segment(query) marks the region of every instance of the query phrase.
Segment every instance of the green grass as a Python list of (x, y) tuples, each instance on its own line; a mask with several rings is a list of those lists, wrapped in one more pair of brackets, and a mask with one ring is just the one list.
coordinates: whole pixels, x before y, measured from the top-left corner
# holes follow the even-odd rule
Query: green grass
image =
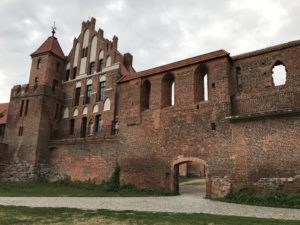
[(89, 182), (81, 182), (77, 181), (73, 182), (67, 180), (63, 180), (63, 181), (51, 183), (47, 182), (31, 182), (33, 183), (22, 182), (0, 183), (0, 196), (3, 197), (59, 197), (63, 196), (70, 197), (126, 197), (140, 196), (142, 197), (151, 196), (162, 196), (171, 195), (173, 194), (163, 191), (152, 190), (146, 189), (137, 189), (134, 185), (129, 185), (121, 186), (118, 191), (109, 191), (106, 184), (97, 185)]
[(217, 199), (222, 201), (229, 202), (244, 204), (256, 205), (265, 206), (277, 207), (290, 208), (295, 208), (300, 209), (300, 191), (293, 193), (289, 193), (278, 191), (269, 191), (261, 193), (255, 193), (250, 189), (246, 189), (244, 190), (240, 190), (234, 191), (224, 198), (222, 199)]
[(281, 220), (263, 219), (228, 216), (222, 216), (203, 214), (193, 214), (171, 213), (153, 213), (129, 211), (118, 211), (98, 210), (94, 211), (90, 210), (69, 209), (65, 208), (34, 208), (22, 207), (0, 206), (0, 225), (25, 224), (61, 224), (59, 225), (68, 224), (82, 224), (86, 225), (99, 224), (142, 224), (144, 225), (149, 224), (154, 224), (186, 225), (190, 224), (197, 225), (284, 225), (299, 225), (300, 221), (289, 221)]

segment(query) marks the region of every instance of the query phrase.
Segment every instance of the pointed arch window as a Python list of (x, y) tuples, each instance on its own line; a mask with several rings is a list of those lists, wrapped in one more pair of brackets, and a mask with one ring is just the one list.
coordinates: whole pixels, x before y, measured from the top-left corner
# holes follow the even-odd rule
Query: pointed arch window
[(41, 61), (42, 63), (41, 59), (38, 59), (36, 67), (38, 69), (42, 68), (41, 67)]
[(141, 111), (143, 111), (149, 109), (150, 105), (150, 100), (151, 86), (151, 82), (150, 84), (149, 80), (145, 80), (142, 85), (141, 90)]
[(200, 65), (196, 70), (194, 76), (194, 98), (195, 102), (208, 101), (209, 97), (208, 82), (209, 81), (208, 74), (209, 74), (207, 66), (203, 65)]
[(162, 86), (161, 99), (161, 103), (162, 107), (174, 106), (175, 104), (175, 78), (173, 74), (169, 73), (165, 75), (162, 80)]

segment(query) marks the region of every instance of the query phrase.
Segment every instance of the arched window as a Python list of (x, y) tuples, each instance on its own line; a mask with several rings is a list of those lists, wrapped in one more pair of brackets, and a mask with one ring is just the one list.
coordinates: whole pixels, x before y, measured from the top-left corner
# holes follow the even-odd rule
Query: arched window
[(41, 59), (38, 59), (36, 67), (38, 69), (42, 68), (41, 67)]
[(194, 98), (195, 102), (206, 101), (208, 100), (208, 68), (204, 65), (200, 65), (196, 70), (194, 76)]
[(141, 88), (141, 111), (143, 111), (147, 109), (149, 109), (150, 103), (151, 84), (148, 80), (145, 80), (142, 85)]
[(107, 98), (104, 103), (103, 111), (109, 111), (111, 107), (111, 102), (109, 98)]
[(102, 131), (101, 130), (101, 123), (102, 123), (101, 119), (101, 115), (97, 115), (95, 118), (95, 133)]
[(163, 77), (162, 82), (161, 100), (161, 103), (162, 107), (174, 106), (175, 104), (175, 79), (173, 74), (169, 73)]
[(88, 113), (88, 108), (86, 107), (85, 106), (82, 112), (82, 115), (87, 115)]
[(103, 68), (103, 65), (104, 53), (102, 49), (99, 54), (99, 58), (98, 71), (101, 72)]
[(75, 109), (73, 113), (73, 117), (79, 116), (78, 115), (78, 109)]
[(279, 62), (276, 62), (272, 69), (272, 74), (273, 82), (274, 86), (279, 86), (284, 85), (286, 84), (287, 76), (287, 70), (285, 66), (282, 62), (278, 61)]

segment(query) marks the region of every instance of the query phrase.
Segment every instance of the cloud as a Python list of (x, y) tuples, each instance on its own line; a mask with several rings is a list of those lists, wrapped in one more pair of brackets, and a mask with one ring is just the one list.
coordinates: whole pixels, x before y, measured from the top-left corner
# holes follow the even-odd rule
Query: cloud
[(68, 54), (72, 46), (73, 38), (79, 34), (81, 27), (81, 22), (93, 16), (97, 19), (97, 28), (103, 28), (105, 37), (110, 39), (116, 34), (119, 38), (119, 49), (121, 53), (130, 52), (134, 55), (134, 65), (137, 70), (141, 70), (219, 49), (225, 49), (233, 55), (258, 49), (300, 38), (300, 30), (296, 28), (300, 21), (300, 15), (297, 11), (300, 7), (300, 2), (296, 0), (285, 1), (281, 0), (229, 0), (225, 1), (215, 0), (200, 1), (196, 0), (178, 0), (168, 1), (154, 0), (150, 1), (130, 0), (92, 0), (85, 2), (79, 0), (67, 1), (55, 0), (47, 1), (29, 0), (25, 1), (19, 0), (0, 0), (0, 19), (1, 23), (0, 36), (0, 82), (1, 86), (0, 95), (0, 102), (9, 101), (10, 89), (14, 84), (27, 83), (31, 64), (30, 54), (37, 49), (50, 34), (50, 28), (55, 20), (58, 28), (57, 36), (65, 54)]

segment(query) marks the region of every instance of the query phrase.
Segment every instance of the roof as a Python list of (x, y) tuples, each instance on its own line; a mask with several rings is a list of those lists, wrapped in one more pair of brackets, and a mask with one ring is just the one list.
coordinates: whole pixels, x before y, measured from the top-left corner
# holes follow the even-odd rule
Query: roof
[(295, 40), (297, 41), (293, 41), (277, 45), (273, 46), (258, 50), (242, 54), (238, 55), (232, 57), (233, 60), (237, 60), (250, 57), (267, 53), (284, 49), (300, 45), (300, 40)]
[(6, 124), (8, 111), (9, 103), (0, 103), (0, 112), (4, 114), (2, 115), (4, 116), (0, 117), (0, 124)]
[(146, 70), (124, 76), (125, 77), (121, 78), (119, 82), (123, 82), (138, 78), (144, 77), (156, 74), (178, 68), (197, 63), (202, 62), (221, 57), (228, 56), (229, 54), (227, 51), (223, 50), (219, 50), (213, 52), (197, 56), (179, 61), (164, 65)]
[(65, 56), (56, 37), (52, 36), (50, 36), (35, 52), (31, 54), (31, 56), (35, 56), (41, 54), (50, 52), (63, 59), (65, 58)]

